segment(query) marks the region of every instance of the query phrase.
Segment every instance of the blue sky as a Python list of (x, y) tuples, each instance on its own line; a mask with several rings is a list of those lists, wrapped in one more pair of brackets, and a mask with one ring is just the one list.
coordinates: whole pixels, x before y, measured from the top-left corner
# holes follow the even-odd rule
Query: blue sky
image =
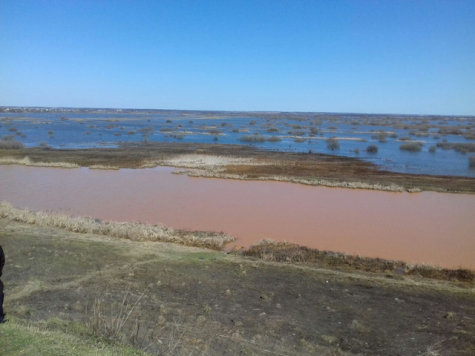
[(0, 105), (183, 109), (342, 112), (475, 115), (475, 1), (450, 0), (346, 1), (254, 0), (178, 1), (45, 1), (0, 0)]

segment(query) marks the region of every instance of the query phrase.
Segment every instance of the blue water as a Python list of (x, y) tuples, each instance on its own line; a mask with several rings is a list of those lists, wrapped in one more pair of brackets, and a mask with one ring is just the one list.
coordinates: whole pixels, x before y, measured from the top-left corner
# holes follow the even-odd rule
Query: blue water
[[(320, 124), (311, 126), (309, 120), (300, 122), (286, 119), (269, 119), (231, 116), (225, 118), (207, 117), (203, 114), (177, 113), (175, 114), (166, 113), (139, 115), (125, 114), (100, 114), (16, 113), (0, 114), (0, 137), (17, 133), (7, 130), (14, 126), (24, 137), (16, 134), (16, 139), (22, 142), (28, 147), (36, 146), (43, 141), (52, 147), (67, 149), (101, 147), (117, 147), (119, 142), (148, 141), (215, 143), (226, 144), (250, 144), (239, 140), (242, 136), (257, 133), (266, 136), (282, 136), (282, 142), (251, 143), (255, 147), (272, 150), (321, 153), (362, 158), (390, 171), (419, 174), (451, 175), (475, 177), (475, 169), (468, 167), (469, 156), (475, 153), (462, 154), (453, 150), (437, 149), (436, 153), (430, 153), (428, 148), (442, 141), (475, 143), (475, 140), (467, 140), (464, 136), (450, 135), (440, 135), (440, 139), (436, 139), (433, 134), (428, 137), (409, 136), (409, 130), (371, 124), (356, 124), (352, 120), (358, 120), (358, 116), (348, 116), (333, 122), (319, 118)], [(387, 142), (382, 143), (372, 137), (374, 131), (379, 130), (395, 132), (399, 138), (408, 136), (415, 140), (424, 141), (422, 152), (413, 153), (400, 150), (401, 143), (395, 138), (387, 137)], [(333, 151), (327, 148), (325, 139), (334, 136), (339, 138), (340, 148)], [(288, 131), (304, 131), (305, 142), (297, 143), (289, 136)], [(444, 125), (470, 125), (475, 128), (473, 117), (470, 121), (445, 120)], [(392, 118), (392, 122), (408, 124), (418, 124), (418, 120)], [(371, 144), (377, 144), (379, 151), (375, 154), (366, 153), (366, 147)], [(154, 131), (145, 138), (139, 130), (153, 126)], [(209, 133), (212, 125), (222, 132), (215, 142), (215, 135)], [(314, 138), (309, 137), (309, 130), (313, 126), (320, 131)], [(271, 125), (280, 131), (268, 133), (266, 125)], [(180, 139), (169, 136), (180, 132), (187, 133)], [(305, 126), (305, 128), (294, 130), (291, 125)], [(366, 139), (366, 142), (344, 139), (344, 138)], [(430, 121), (431, 124), (441, 123), (441, 118)], [(248, 132), (232, 132), (233, 129), (248, 130)], [(161, 129), (172, 130), (172, 132), (160, 132)], [(64, 115), (68, 120), (60, 120)], [(255, 125), (250, 125), (250, 121), (255, 121)], [(430, 129), (430, 134), (438, 130)], [(359, 154), (355, 153), (354, 149), (359, 149)], [(49, 135), (50, 129), (55, 134)], [(127, 134), (133, 130), (135, 134)]]

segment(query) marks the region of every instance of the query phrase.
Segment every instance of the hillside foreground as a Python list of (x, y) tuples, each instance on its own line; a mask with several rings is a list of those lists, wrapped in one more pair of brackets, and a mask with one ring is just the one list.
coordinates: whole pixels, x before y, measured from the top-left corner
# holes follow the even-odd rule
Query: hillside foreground
[(276, 263), (204, 249), (157, 242), (138, 242), (98, 235), (73, 233), (61, 229), (24, 224), (0, 218), (0, 241), (8, 257), (3, 278), (6, 288), (5, 309), (11, 322), (0, 326), (0, 348), (2, 355), (61, 355), (68, 349), (71, 355), (131, 355), (148, 353), (158, 355), (443, 355), (473, 355), (475, 351), (475, 290), (473, 282), (442, 281), (398, 274), (354, 272), (320, 268), (303, 264)]

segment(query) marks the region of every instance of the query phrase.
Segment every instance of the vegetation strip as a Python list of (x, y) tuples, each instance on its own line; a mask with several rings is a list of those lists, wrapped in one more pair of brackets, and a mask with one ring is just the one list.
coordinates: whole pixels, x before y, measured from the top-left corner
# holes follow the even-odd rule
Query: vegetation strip
[[(249, 145), (242, 145), (163, 142), (153, 142), (141, 143), (121, 142), (118, 148), (100, 148), (65, 150), (37, 147), (21, 149), (0, 149), (0, 164), (22, 164), (48, 167), (88, 167), (93, 169), (138, 168), (154, 167), (159, 164), (180, 167), (199, 168), (203, 156), (209, 156), (205, 160), (225, 158), (229, 162), (225, 165), (219, 164), (220, 174), (236, 174), (247, 179), (272, 180), (276, 177), (280, 180), (303, 184), (310, 180), (314, 186), (315, 181), (322, 181), (323, 185), (339, 187), (365, 186), (361, 189), (379, 189), (379, 187), (391, 187), (386, 191), (402, 191), (398, 189), (394, 190), (395, 185), (406, 191), (432, 191), (458, 193), (475, 193), (474, 178), (467, 177), (406, 174), (386, 171), (375, 165), (358, 159), (310, 152), (306, 153), (268, 151), (258, 149)], [(175, 164), (179, 157), (184, 155), (191, 156), (194, 162)], [(325, 180), (331, 183), (326, 185)]]
[[(395, 185), (367, 184), (369, 183), (357, 182), (334, 181), (315, 179), (306, 179), (289, 177), (279, 176), (266, 176), (250, 177), (245, 175), (231, 174), (201, 170), (199, 171), (187, 171), (188, 176), (193, 177), (202, 177), (226, 179), (247, 180), (270, 181), (274, 181), (287, 182), (313, 186), (318, 186), (333, 187), (355, 189), (360, 189), (377, 190), (395, 192), (420, 192), (420, 189), (416, 188), (412, 188), (406, 189), (402, 187)], [(181, 173), (186, 173), (182, 171)]]
[(452, 269), (440, 268), (425, 264), (412, 264), (401, 261), (388, 260), (377, 258), (372, 258), (328, 251), (323, 251), (302, 246), (288, 242), (280, 242), (268, 239), (263, 239), (255, 243), (247, 250), (239, 250), (237, 253), (247, 256), (257, 257), (268, 261), (281, 262), (299, 262), (315, 264), (325, 267), (345, 267), (356, 270), (361, 270), (371, 272), (384, 272), (392, 274), (394, 273), (404, 275), (418, 275), (427, 278), (446, 280), (456, 280), (466, 282), (473, 282), (475, 279), (475, 271), (460, 268), (458, 269)]
[(31, 161), (29, 157), (25, 157), (21, 159), (19, 159), (12, 157), (1, 157), (0, 160), (0, 164), (12, 164), (28, 166), (42, 167), (46, 167), (69, 168), (79, 168), (79, 165), (78, 165), (74, 163), (62, 162), (37, 162)]
[(26, 209), (19, 209), (6, 202), (0, 202), (0, 217), (30, 224), (36, 224), (42, 226), (58, 227), (73, 232), (112, 236), (137, 241), (152, 241), (169, 242), (186, 245), (204, 247), (212, 249), (220, 249), (227, 243), (234, 241), (235, 238), (224, 233), (204, 232), (196, 232), (177, 230), (161, 225), (154, 225), (138, 223), (132, 223), (108, 221), (101, 221), (88, 217), (74, 217), (69, 215), (42, 211), (38, 212), (34, 212)]

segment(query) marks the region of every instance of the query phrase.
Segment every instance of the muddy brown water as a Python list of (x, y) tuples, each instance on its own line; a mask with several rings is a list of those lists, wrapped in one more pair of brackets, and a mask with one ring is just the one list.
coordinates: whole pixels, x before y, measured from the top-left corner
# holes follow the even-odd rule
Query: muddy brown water
[(237, 245), (247, 246), (262, 238), (291, 241), (302, 245), (328, 250), (421, 263), (429, 263), (450, 268), (461, 267), (475, 269), (475, 195), (447, 194), (428, 192), (414, 194), (306, 186), (281, 182), (241, 181), (191, 177), (171, 174), (174, 168), (160, 167), (152, 169), (110, 171), (13, 166), (0, 166), (0, 198), (18, 207), (36, 210), (59, 210), (75, 215), (87, 215), (99, 219), (161, 223), (179, 229), (224, 231), (237, 237)]

